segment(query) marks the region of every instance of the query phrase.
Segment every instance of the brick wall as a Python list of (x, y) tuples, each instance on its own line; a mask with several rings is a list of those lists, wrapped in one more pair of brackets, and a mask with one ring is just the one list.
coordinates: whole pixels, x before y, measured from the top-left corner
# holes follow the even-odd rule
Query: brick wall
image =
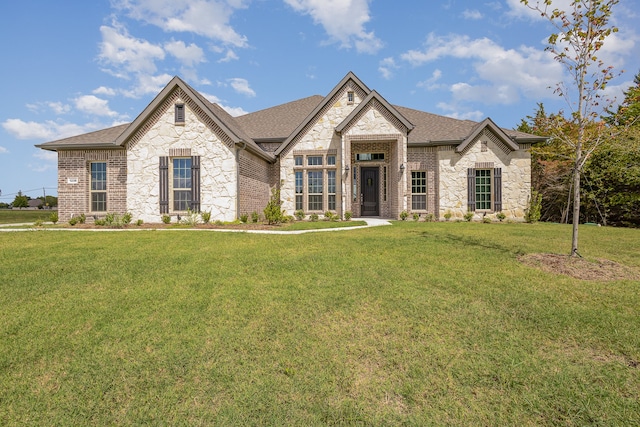
[(245, 150), (241, 150), (240, 154), (240, 210), (239, 215), (246, 214), (250, 214), (255, 211), (261, 214), (269, 200), (273, 184), (273, 165)]
[[(433, 215), (438, 218), (439, 209), (438, 204), (438, 191), (437, 156), (437, 151), (436, 147), (409, 147), (407, 155), (407, 165), (406, 169), (407, 175), (408, 212), (411, 212), (411, 171), (427, 171), (427, 213), (435, 214)], [(425, 211), (417, 211), (420, 213), (425, 213)]]
[[(67, 221), (72, 217), (84, 213), (90, 218), (93, 214), (90, 209), (90, 162), (98, 161), (107, 163), (107, 212), (123, 214), (127, 212), (126, 203), (126, 153), (124, 149), (114, 149), (112, 150), (62, 150), (58, 152), (58, 212), (60, 222)], [(105, 213), (96, 213), (101, 216)]]

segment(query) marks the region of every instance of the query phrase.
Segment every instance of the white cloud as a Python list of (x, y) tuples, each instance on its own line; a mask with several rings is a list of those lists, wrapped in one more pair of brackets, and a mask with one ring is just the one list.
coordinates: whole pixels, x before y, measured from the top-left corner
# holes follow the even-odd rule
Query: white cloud
[(424, 88), (428, 90), (433, 90), (438, 89), (443, 87), (442, 83), (441, 85), (436, 83), (442, 76), (442, 71), (438, 69), (435, 69), (432, 74), (432, 76), (424, 81), (418, 83), (417, 86), (420, 87)]
[(165, 53), (161, 47), (146, 40), (140, 39), (130, 36), (126, 28), (114, 21), (113, 26), (101, 26), (102, 41), (100, 44), (99, 60), (108, 67), (106, 71), (110, 72), (113, 75), (122, 78), (129, 78), (129, 73), (140, 74), (151, 74), (155, 73), (157, 69), (155, 61), (164, 59)]
[(165, 50), (175, 57), (184, 65), (188, 67), (191, 67), (205, 61), (204, 52), (200, 47), (193, 43), (187, 46), (183, 41), (172, 41), (165, 44)]
[(378, 70), (386, 80), (390, 79), (393, 75), (393, 70), (397, 69), (398, 67), (393, 57), (388, 57), (380, 61)]
[(144, 95), (151, 94), (157, 95), (164, 87), (171, 80), (172, 76), (168, 74), (162, 74), (157, 76), (149, 75), (138, 75), (137, 82), (132, 89), (122, 91), (123, 95), (130, 98), (138, 98)]
[(358, 52), (365, 53), (375, 53), (383, 47), (382, 41), (376, 37), (373, 31), (367, 32), (364, 25), (370, 21), (369, 0), (283, 0), (297, 12), (311, 16), (315, 24), (321, 24), (329, 36), (331, 42), (339, 42), (342, 48), (355, 47)]
[(239, 0), (193, 0), (186, 2), (177, 2), (169, 0), (113, 0), (112, 5), (117, 9), (126, 10), (131, 18), (155, 25), (167, 32), (191, 32), (225, 44), (241, 47), (248, 47), (247, 38), (237, 33), (229, 24), (230, 18), (235, 10), (246, 7), (245, 1)]
[(217, 61), (220, 63), (224, 63), (229, 62), (233, 60), (238, 60), (239, 58), (233, 50), (229, 49), (224, 57)]
[(473, 39), (465, 35), (452, 34), (443, 38), (429, 34), (423, 50), (411, 50), (401, 55), (402, 59), (416, 66), (429, 62), (446, 58), (459, 59), (471, 64), (476, 74), (475, 80), (480, 80), (482, 84), (473, 86), (468, 83), (458, 83), (450, 87), (454, 96), (468, 96), (472, 99), (489, 104), (510, 104), (518, 101), (520, 94), (532, 99), (538, 99), (553, 96), (548, 88), (562, 80), (562, 68), (549, 52), (525, 46), (514, 49), (506, 49), (487, 38)]
[(83, 112), (90, 114), (99, 116), (103, 116), (114, 117), (118, 115), (116, 112), (111, 110), (108, 105), (108, 101), (99, 98), (93, 95), (84, 95), (74, 99), (76, 108)]
[(233, 89), (237, 92), (241, 94), (245, 95), (249, 97), (255, 97), (256, 95), (255, 91), (249, 87), (249, 83), (246, 79), (240, 78), (233, 78), (228, 80)]
[(9, 153), (8, 149), (4, 147), (0, 146), (0, 154), (7, 153)]
[(483, 16), (481, 12), (477, 10), (475, 10), (465, 9), (462, 14), (462, 15), (464, 19), (473, 20), (479, 20), (483, 18)]
[(8, 119), (1, 124), (3, 128), (17, 139), (30, 140), (54, 140), (63, 138), (88, 132), (100, 127), (92, 124), (81, 125), (70, 123), (60, 123), (49, 120), (41, 123), (32, 121), (26, 122), (20, 119)]
[(225, 105), (219, 104), (221, 108), (228, 112), (231, 116), (236, 117), (247, 114), (249, 113), (242, 108), (240, 107), (230, 107)]
[(484, 113), (478, 110), (470, 111), (460, 111), (458, 106), (453, 104), (442, 103), (438, 103), (437, 107), (446, 112), (445, 116), (457, 119), (464, 120), (468, 120), (479, 121), (484, 118)]
[(92, 93), (96, 95), (101, 95), (112, 96), (116, 95), (116, 91), (114, 89), (105, 87), (106, 86), (101, 86), (98, 88), (93, 90)]
[(66, 114), (70, 112), (71, 108), (68, 104), (64, 104), (61, 102), (53, 102), (47, 101), (49, 102), (39, 102), (31, 104), (26, 104), (26, 107), (31, 111), (35, 113), (40, 113), (45, 109), (49, 109), (55, 114), (59, 115)]

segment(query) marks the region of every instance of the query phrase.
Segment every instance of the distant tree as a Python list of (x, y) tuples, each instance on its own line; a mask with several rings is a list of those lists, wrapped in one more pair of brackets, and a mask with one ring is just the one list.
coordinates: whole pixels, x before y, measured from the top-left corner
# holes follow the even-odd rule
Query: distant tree
[(603, 121), (599, 120), (600, 112), (608, 106), (603, 104), (602, 94), (608, 82), (614, 77), (612, 66), (607, 66), (597, 55), (607, 37), (618, 30), (610, 24), (612, 9), (620, 0), (571, 0), (567, 11), (552, 7), (553, 0), (540, 0), (536, 1), (520, 0), (522, 4), (536, 11), (548, 20), (557, 30), (549, 36), (547, 50), (551, 52), (569, 75), (568, 81), (558, 83), (555, 92), (565, 99), (570, 109), (570, 113), (567, 118), (562, 114), (554, 116), (555, 121), (550, 122), (548, 128), (554, 132), (548, 136), (558, 139), (571, 148), (573, 168), (572, 172), (573, 202), (571, 256), (578, 256), (578, 226), (580, 219), (581, 193), (581, 173), (589, 157), (601, 142), (609, 137), (609, 130)]
[(12, 203), (13, 208), (23, 208), (28, 207), (28, 198), (20, 193), (15, 197), (15, 198), (13, 202)]

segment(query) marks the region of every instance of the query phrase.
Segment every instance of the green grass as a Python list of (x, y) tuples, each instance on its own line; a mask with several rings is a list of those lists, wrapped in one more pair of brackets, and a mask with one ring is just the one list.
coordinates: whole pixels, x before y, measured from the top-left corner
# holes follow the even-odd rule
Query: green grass
[[(0, 233), (0, 425), (136, 425), (140, 424), (251, 425), (640, 425), (640, 353), (640, 281), (581, 281), (523, 266), (516, 259), (519, 254), (538, 252), (569, 253), (571, 226), (542, 224), (411, 223), (349, 231), (295, 235), (267, 235), (173, 231), (151, 231), (132, 233), (74, 233), (55, 231)], [(579, 246), (586, 257), (608, 258), (640, 271), (640, 230), (582, 227)]]
[(45, 221), (49, 221), (50, 214), (54, 211), (48, 210), (5, 209), (0, 209), (0, 224), (32, 223), (39, 219)]

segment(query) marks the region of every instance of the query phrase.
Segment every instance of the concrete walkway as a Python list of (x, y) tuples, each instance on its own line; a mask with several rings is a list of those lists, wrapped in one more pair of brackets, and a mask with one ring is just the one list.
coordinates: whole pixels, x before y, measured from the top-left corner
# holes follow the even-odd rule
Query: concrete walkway
[[(153, 229), (159, 231), (197, 231), (220, 232), (253, 233), (251, 234), (278, 234), (282, 235), (297, 234), (303, 234), (317, 232), (328, 232), (359, 229), (378, 226), (391, 225), (389, 220), (377, 218), (367, 218), (353, 218), (354, 221), (364, 221), (368, 224), (364, 226), (343, 227), (322, 229), (300, 230), (293, 230), (289, 231), (281, 230), (253, 230), (231, 229), (201, 229), (177, 228), (173, 229), (169, 228), (164, 228)], [(34, 225), (31, 223), (23, 223), (21, 224), (0, 224), (0, 232), (40, 231), (62, 231), (93, 232), (116, 232), (139, 231), (150, 231), (151, 229), (145, 228), (122, 228), (118, 229), (102, 228), (91, 229), (71, 228), (51, 228), (41, 229), (33, 227), (31, 228), (14, 228)]]

